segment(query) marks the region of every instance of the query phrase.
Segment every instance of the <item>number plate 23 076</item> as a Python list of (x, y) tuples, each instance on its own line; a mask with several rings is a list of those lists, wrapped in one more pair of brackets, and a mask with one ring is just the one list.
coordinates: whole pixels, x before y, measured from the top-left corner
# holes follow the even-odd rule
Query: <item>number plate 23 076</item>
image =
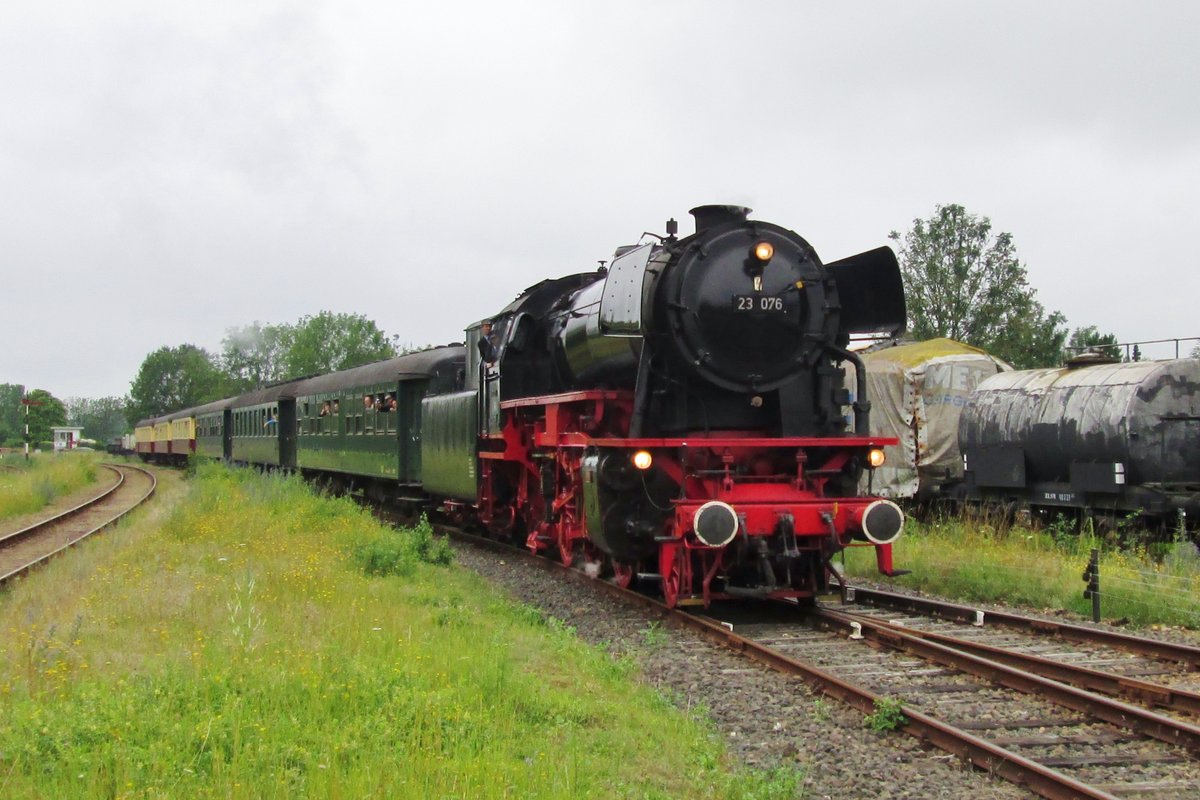
[(734, 295), (733, 300), (733, 310), (741, 312), (753, 312), (784, 313), (783, 297), (763, 295)]

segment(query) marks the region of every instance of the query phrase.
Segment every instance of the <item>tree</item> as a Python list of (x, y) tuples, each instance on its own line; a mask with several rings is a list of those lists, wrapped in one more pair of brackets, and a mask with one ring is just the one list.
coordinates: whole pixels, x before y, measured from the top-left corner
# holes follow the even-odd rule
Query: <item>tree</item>
[(261, 387), (283, 379), (283, 363), (287, 344), (292, 332), (290, 325), (263, 325), (256, 321), (249, 326), (228, 328), (222, 342), (221, 362), (230, 379), (233, 391), (242, 392)]
[(389, 338), (370, 320), (361, 315), (323, 311), (315, 316), (305, 315), (291, 328), (286, 338), (283, 360), (285, 377), (292, 378), (344, 369), (395, 356), (394, 337)]
[(16, 384), (6, 384), (0, 384), (0, 446), (18, 446), (23, 443), (24, 422), (22, 417), (24, 410), (20, 400), (24, 397), (24, 386)]
[(163, 347), (146, 356), (131, 386), (126, 408), (126, 417), (130, 425), (135, 425), (138, 420), (217, 400), (224, 396), (227, 390), (227, 379), (208, 352), (191, 344), (185, 344), (175, 348)]
[(1090, 350), (1118, 360), (1122, 357), (1117, 338), (1114, 334), (1100, 334), (1096, 326), (1087, 326), (1075, 329), (1070, 336), (1065, 353), (1065, 358), (1073, 357)]
[[(34, 445), (38, 443), (51, 441), (52, 437), (51, 428), (55, 426), (64, 426), (66, 422), (66, 411), (63, 403), (45, 390), (38, 389), (30, 392), (26, 398), (30, 403), (28, 410), (29, 442)], [(22, 420), (22, 432), (26, 420), (23, 415)]]
[(120, 397), (105, 397), (100, 399), (76, 398), (67, 398), (66, 405), (68, 424), (83, 427), (83, 437), (105, 442), (120, 436), (129, 429), (125, 415), (125, 401)]
[(930, 220), (916, 219), (904, 237), (894, 230), (889, 237), (899, 244), (901, 267), (905, 283), (910, 332), (918, 339), (949, 337), (986, 350), (1019, 368), (1058, 365), (1066, 338), (1065, 318), (1058, 312), (1047, 313), (1035, 298), (1036, 292), (1028, 285), (1025, 268), (1018, 261), (1011, 233), (992, 234), (990, 219), (969, 214), (960, 204), (939, 205)]

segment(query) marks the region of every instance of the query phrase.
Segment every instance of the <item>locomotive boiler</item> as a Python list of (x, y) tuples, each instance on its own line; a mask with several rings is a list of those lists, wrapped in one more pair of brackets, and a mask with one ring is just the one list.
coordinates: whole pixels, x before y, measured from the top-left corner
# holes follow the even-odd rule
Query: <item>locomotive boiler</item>
[[(480, 433), (477, 476), (426, 480), (426, 490), (466, 499), (472, 482), (480, 521), (497, 534), (516, 534), (534, 551), (547, 550), (628, 584), (635, 574), (659, 581), (668, 604), (737, 595), (806, 597), (825, 588), (829, 557), (855, 540), (876, 547), (881, 571), (892, 572), (890, 544), (901, 531), (903, 515), (892, 502), (858, 494), (861, 471), (876, 466), (889, 439), (871, 436), (864, 368), (847, 346), (852, 333), (897, 332), (906, 324), (903, 289), (895, 255), (885, 247), (825, 265), (802, 237), (778, 225), (749, 219), (747, 209), (728, 205), (693, 208), (697, 232), (680, 239), (672, 219), (665, 235), (618, 251), (605, 270), (540, 282), (491, 319), (468, 329), (467, 386), (458, 398), (428, 398), (425, 412), (435, 438), (454, 447), (454, 409), (472, 405)], [(855, 363), (859, 380), (853, 402), (843, 383), (843, 362)]]

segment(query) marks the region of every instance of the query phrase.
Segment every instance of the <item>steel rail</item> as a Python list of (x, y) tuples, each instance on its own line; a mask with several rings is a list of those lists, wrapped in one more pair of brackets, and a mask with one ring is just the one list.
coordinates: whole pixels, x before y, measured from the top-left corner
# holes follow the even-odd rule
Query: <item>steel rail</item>
[[(932, 631), (921, 630), (905, 626), (905, 633), (1040, 675), (1046, 678), (1104, 694), (1123, 697), (1165, 708), (1200, 715), (1200, 693), (1175, 688), (1157, 683), (1007, 649)], [(839, 611), (838, 613), (864, 621), (879, 623), (877, 618), (855, 612)]]
[[(503, 543), (465, 533), (455, 528), (436, 526), (440, 530), (456, 539), (511, 556), (518, 554), (545, 570), (565, 574), (568, 578), (605, 591), (623, 600), (642, 606), (670, 624), (695, 631), (711, 641), (732, 650), (781, 673), (801, 677), (806, 683), (866, 714), (872, 714), (883, 697), (737, 634), (719, 623), (676, 609), (670, 609), (655, 599), (601, 580), (591, 578), (578, 571)], [(1088, 798), (1096, 800), (1117, 800), (1115, 795), (1080, 781), (913, 709), (902, 707), (905, 721), (900, 729), (912, 736), (971, 762), (980, 768), (1026, 788), (1050, 800), (1069, 800), (1075, 798)]]
[(815, 619), (820, 623), (850, 631), (859, 625), (863, 636), (921, 657), (986, 679), (1008, 688), (1044, 698), (1054, 703), (1086, 714), (1118, 727), (1129, 729), (1163, 742), (1184, 747), (1194, 752), (1200, 752), (1200, 726), (1173, 719), (1146, 709), (1096, 694), (919, 637), (892, 624), (867, 620), (827, 609), (817, 609)]
[(1200, 647), (1162, 641), (1075, 624), (1035, 618), (1000, 611), (984, 610), (937, 600), (857, 587), (848, 587), (846, 599), (892, 609), (909, 610), (962, 622), (973, 622), (980, 613), (985, 620), (1024, 631), (1057, 636), (1071, 641), (1102, 644), (1142, 655), (1189, 665), (1200, 670)]
[(50, 524), (62, 521), (94, 506), (111, 495), (125, 482), (125, 475), (119, 471), (125, 469), (136, 470), (146, 475), (150, 481), (150, 488), (130, 506), (106, 521), (52, 551), (37, 558), (0, 576), (0, 584), (6, 583), (10, 580), (26, 573), (94, 534), (114, 524), (139, 506), (155, 493), (157, 486), (157, 478), (151, 471), (138, 466), (126, 465), (119, 467), (109, 464), (101, 464), (106, 468), (111, 469), (119, 475), (120, 479), (114, 487), (83, 504), (3, 538), (0, 542), (8, 542), (18, 535), (26, 535)]

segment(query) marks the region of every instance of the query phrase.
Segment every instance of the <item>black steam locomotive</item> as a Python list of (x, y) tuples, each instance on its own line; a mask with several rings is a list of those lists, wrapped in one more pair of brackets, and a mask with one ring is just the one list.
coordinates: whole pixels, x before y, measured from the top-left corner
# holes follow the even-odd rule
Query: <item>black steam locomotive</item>
[[(893, 503), (859, 495), (856, 480), (886, 440), (870, 436), (864, 375), (853, 405), (854, 433), (847, 436), (845, 410), (851, 403), (839, 362), (861, 363), (846, 347), (851, 333), (900, 330), (906, 322), (902, 286), (895, 257), (887, 247), (824, 266), (804, 238), (776, 225), (748, 219), (748, 208), (705, 205), (693, 210), (697, 233), (681, 239), (672, 220), (664, 238), (619, 250), (607, 270), (538, 283), (488, 322), (468, 329), (468, 383), (461, 398), (444, 397), (447, 429), (458, 404), (479, 399), (479, 439), (461, 438), (458, 452), (438, 461), (463, 464), (478, 446), (479, 482), (427, 472), (425, 490), (469, 501), (470, 512), (498, 534), (518, 530), (532, 550), (555, 550), (567, 563), (579, 557), (595, 573), (611, 569), (622, 583), (636, 573), (658, 575), (667, 601), (738, 594), (808, 596), (824, 587), (827, 558), (856, 537), (880, 547), (880, 569), (891, 572), (889, 543), (899, 534), (903, 516)], [(426, 420), (443, 428), (436, 399)]]

